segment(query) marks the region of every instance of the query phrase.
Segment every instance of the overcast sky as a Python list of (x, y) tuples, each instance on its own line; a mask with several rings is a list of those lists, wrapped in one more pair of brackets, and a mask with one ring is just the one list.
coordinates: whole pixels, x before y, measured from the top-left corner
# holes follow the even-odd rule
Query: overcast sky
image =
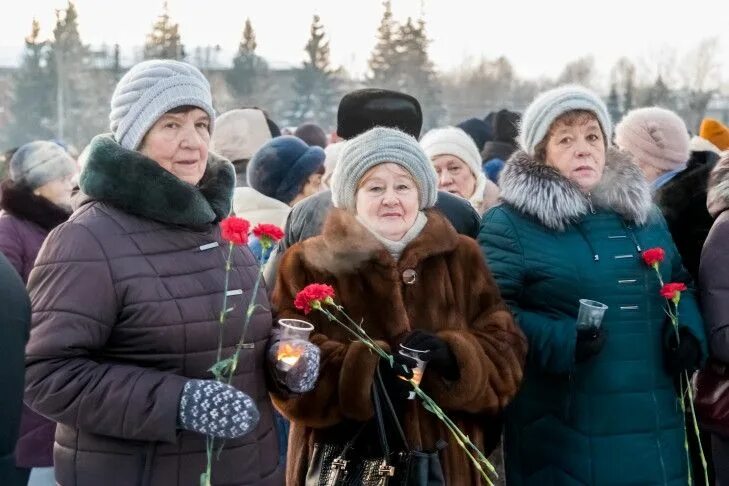
[[(531, 77), (556, 76), (568, 61), (589, 54), (594, 55), (599, 69), (604, 73), (623, 55), (652, 64), (666, 57), (666, 51), (678, 51), (678, 61), (704, 38), (718, 37), (723, 80), (729, 80), (729, 0), (704, 0), (700, 2), (644, 0), (617, 0), (594, 2), (579, 0), (512, 1), (456, 0), (393, 0), (394, 18), (401, 21), (424, 12), (431, 44), (430, 56), (440, 70), (451, 70), (471, 58), (508, 56), (520, 75)], [(319, 14), (330, 39), (332, 61), (358, 76), (364, 72), (383, 10), (380, 0), (169, 0), (170, 15), (179, 24), (183, 41), (189, 52), (197, 45), (222, 45), (224, 54), (232, 54), (237, 47), (246, 17), (250, 17), (257, 35), (258, 54), (276, 63), (296, 65), (302, 61), (312, 15)], [(130, 56), (133, 47), (140, 47), (162, 7), (162, 0), (76, 0), (82, 41), (94, 45), (119, 43)], [(0, 19), (0, 64), (9, 65), (16, 59), (34, 16), (41, 22), (42, 37), (51, 37), (54, 20), (54, 9), (66, 7), (66, 0), (3, 0), (4, 11)]]

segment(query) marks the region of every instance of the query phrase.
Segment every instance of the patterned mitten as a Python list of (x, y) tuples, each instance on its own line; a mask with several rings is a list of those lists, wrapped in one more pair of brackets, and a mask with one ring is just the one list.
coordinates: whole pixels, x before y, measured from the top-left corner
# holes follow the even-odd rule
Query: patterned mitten
[[(276, 379), (290, 391), (297, 394), (305, 393), (313, 389), (316, 384), (318, 378), (320, 361), (320, 351), (319, 347), (312, 343), (306, 343), (303, 353), (294, 366), (285, 372), (278, 371), (275, 373)], [(271, 366), (275, 367), (280, 342), (276, 342), (270, 347), (268, 355)]]
[(212, 380), (190, 380), (184, 386), (179, 405), (178, 414), (178, 425), (182, 428), (202, 434), (222, 438), (233, 438), (243, 436), (255, 428), (261, 415), (252, 399), (244, 393), (229, 385)]

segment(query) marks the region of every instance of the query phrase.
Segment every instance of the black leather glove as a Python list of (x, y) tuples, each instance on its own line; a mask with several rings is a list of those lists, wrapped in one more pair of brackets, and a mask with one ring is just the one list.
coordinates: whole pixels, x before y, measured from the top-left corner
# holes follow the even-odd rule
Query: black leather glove
[(453, 381), (460, 377), (460, 370), (455, 355), (446, 342), (434, 334), (430, 332), (422, 330), (415, 330), (406, 336), (402, 343), (405, 346), (412, 349), (429, 351), (424, 356), (424, 360), (428, 362), (428, 370), (435, 370), (441, 374), (445, 379)]
[(387, 360), (380, 359), (379, 364), (379, 370), (385, 390), (394, 404), (402, 403), (403, 401), (408, 399), (409, 395), (413, 390), (412, 386), (407, 380), (400, 378), (401, 376), (410, 379), (413, 375), (412, 370), (416, 365), (416, 361), (412, 358), (395, 353), (394, 358), (394, 369)]
[(607, 330), (601, 327), (597, 328), (578, 329), (575, 350), (575, 358), (576, 362), (583, 362), (596, 355), (602, 350), (607, 336)]
[(686, 371), (690, 373), (699, 368), (701, 357), (701, 348), (698, 339), (684, 326), (679, 329), (679, 339), (677, 339), (675, 332), (671, 330), (665, 350), (664, 355), (664, 365), (669, 374), (676, 377)]

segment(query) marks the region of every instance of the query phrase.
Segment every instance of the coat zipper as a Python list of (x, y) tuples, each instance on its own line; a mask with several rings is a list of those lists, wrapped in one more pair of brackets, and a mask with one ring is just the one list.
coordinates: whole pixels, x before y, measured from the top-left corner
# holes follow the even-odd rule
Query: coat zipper
[(592, 202), (591, 193), (588, 193), (587, 196), (587, 200), (591, 214), (596, 214), (594, 207)]

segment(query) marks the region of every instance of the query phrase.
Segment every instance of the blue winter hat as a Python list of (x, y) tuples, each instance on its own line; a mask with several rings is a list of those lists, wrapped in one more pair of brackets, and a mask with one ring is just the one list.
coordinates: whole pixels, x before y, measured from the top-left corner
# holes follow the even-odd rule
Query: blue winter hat
[(135, 65), (119, 80), (111, 99), (110, 128), (116, 140), (123, 147), (134, 151), (138, 148), (147, 132), (164, 113), (176, 108), (188, 105), (198, 107), (207, 113), (210, 118), (210, 132), (212, 133), (215, 117), (210, 86), (206, 78), (196, 67), (183, 62), (172, 60), (148, 60)]
[(458, 124), (457, 127), (461, 129), (471, 137), (475, 143), (479, 151), (483, 150), (485, 143), (493, 139), (493, 135), (491, 126), (481, 119), (475, 118), (471, 118)]
[(542, 93), (529, 105), (522, 117), (519, 138), (519, 142), (522, 148), (529, 156), (534, 156), (536, 147), (546, 136), (552, 123), (561, 115), (574, 110), (584, 110), (592, 112), (596, 117), (607, 141), (612, 140), (612, 123), (606, 106), (598, 95), (586, 88), (576, 85), (566, 85)]
[(299, 192), (302, 185), (310, 175), (323, 168), (324, 161), (326, 156), (324, 150), (319, 147), (309, 146), (296, 136), (281, 136), (271, 140), (262, 146), (253, 156), (249, 162), (247, 169), (247, 180), (250, 187), (263, 194), (288, 204), (294, 199)]

